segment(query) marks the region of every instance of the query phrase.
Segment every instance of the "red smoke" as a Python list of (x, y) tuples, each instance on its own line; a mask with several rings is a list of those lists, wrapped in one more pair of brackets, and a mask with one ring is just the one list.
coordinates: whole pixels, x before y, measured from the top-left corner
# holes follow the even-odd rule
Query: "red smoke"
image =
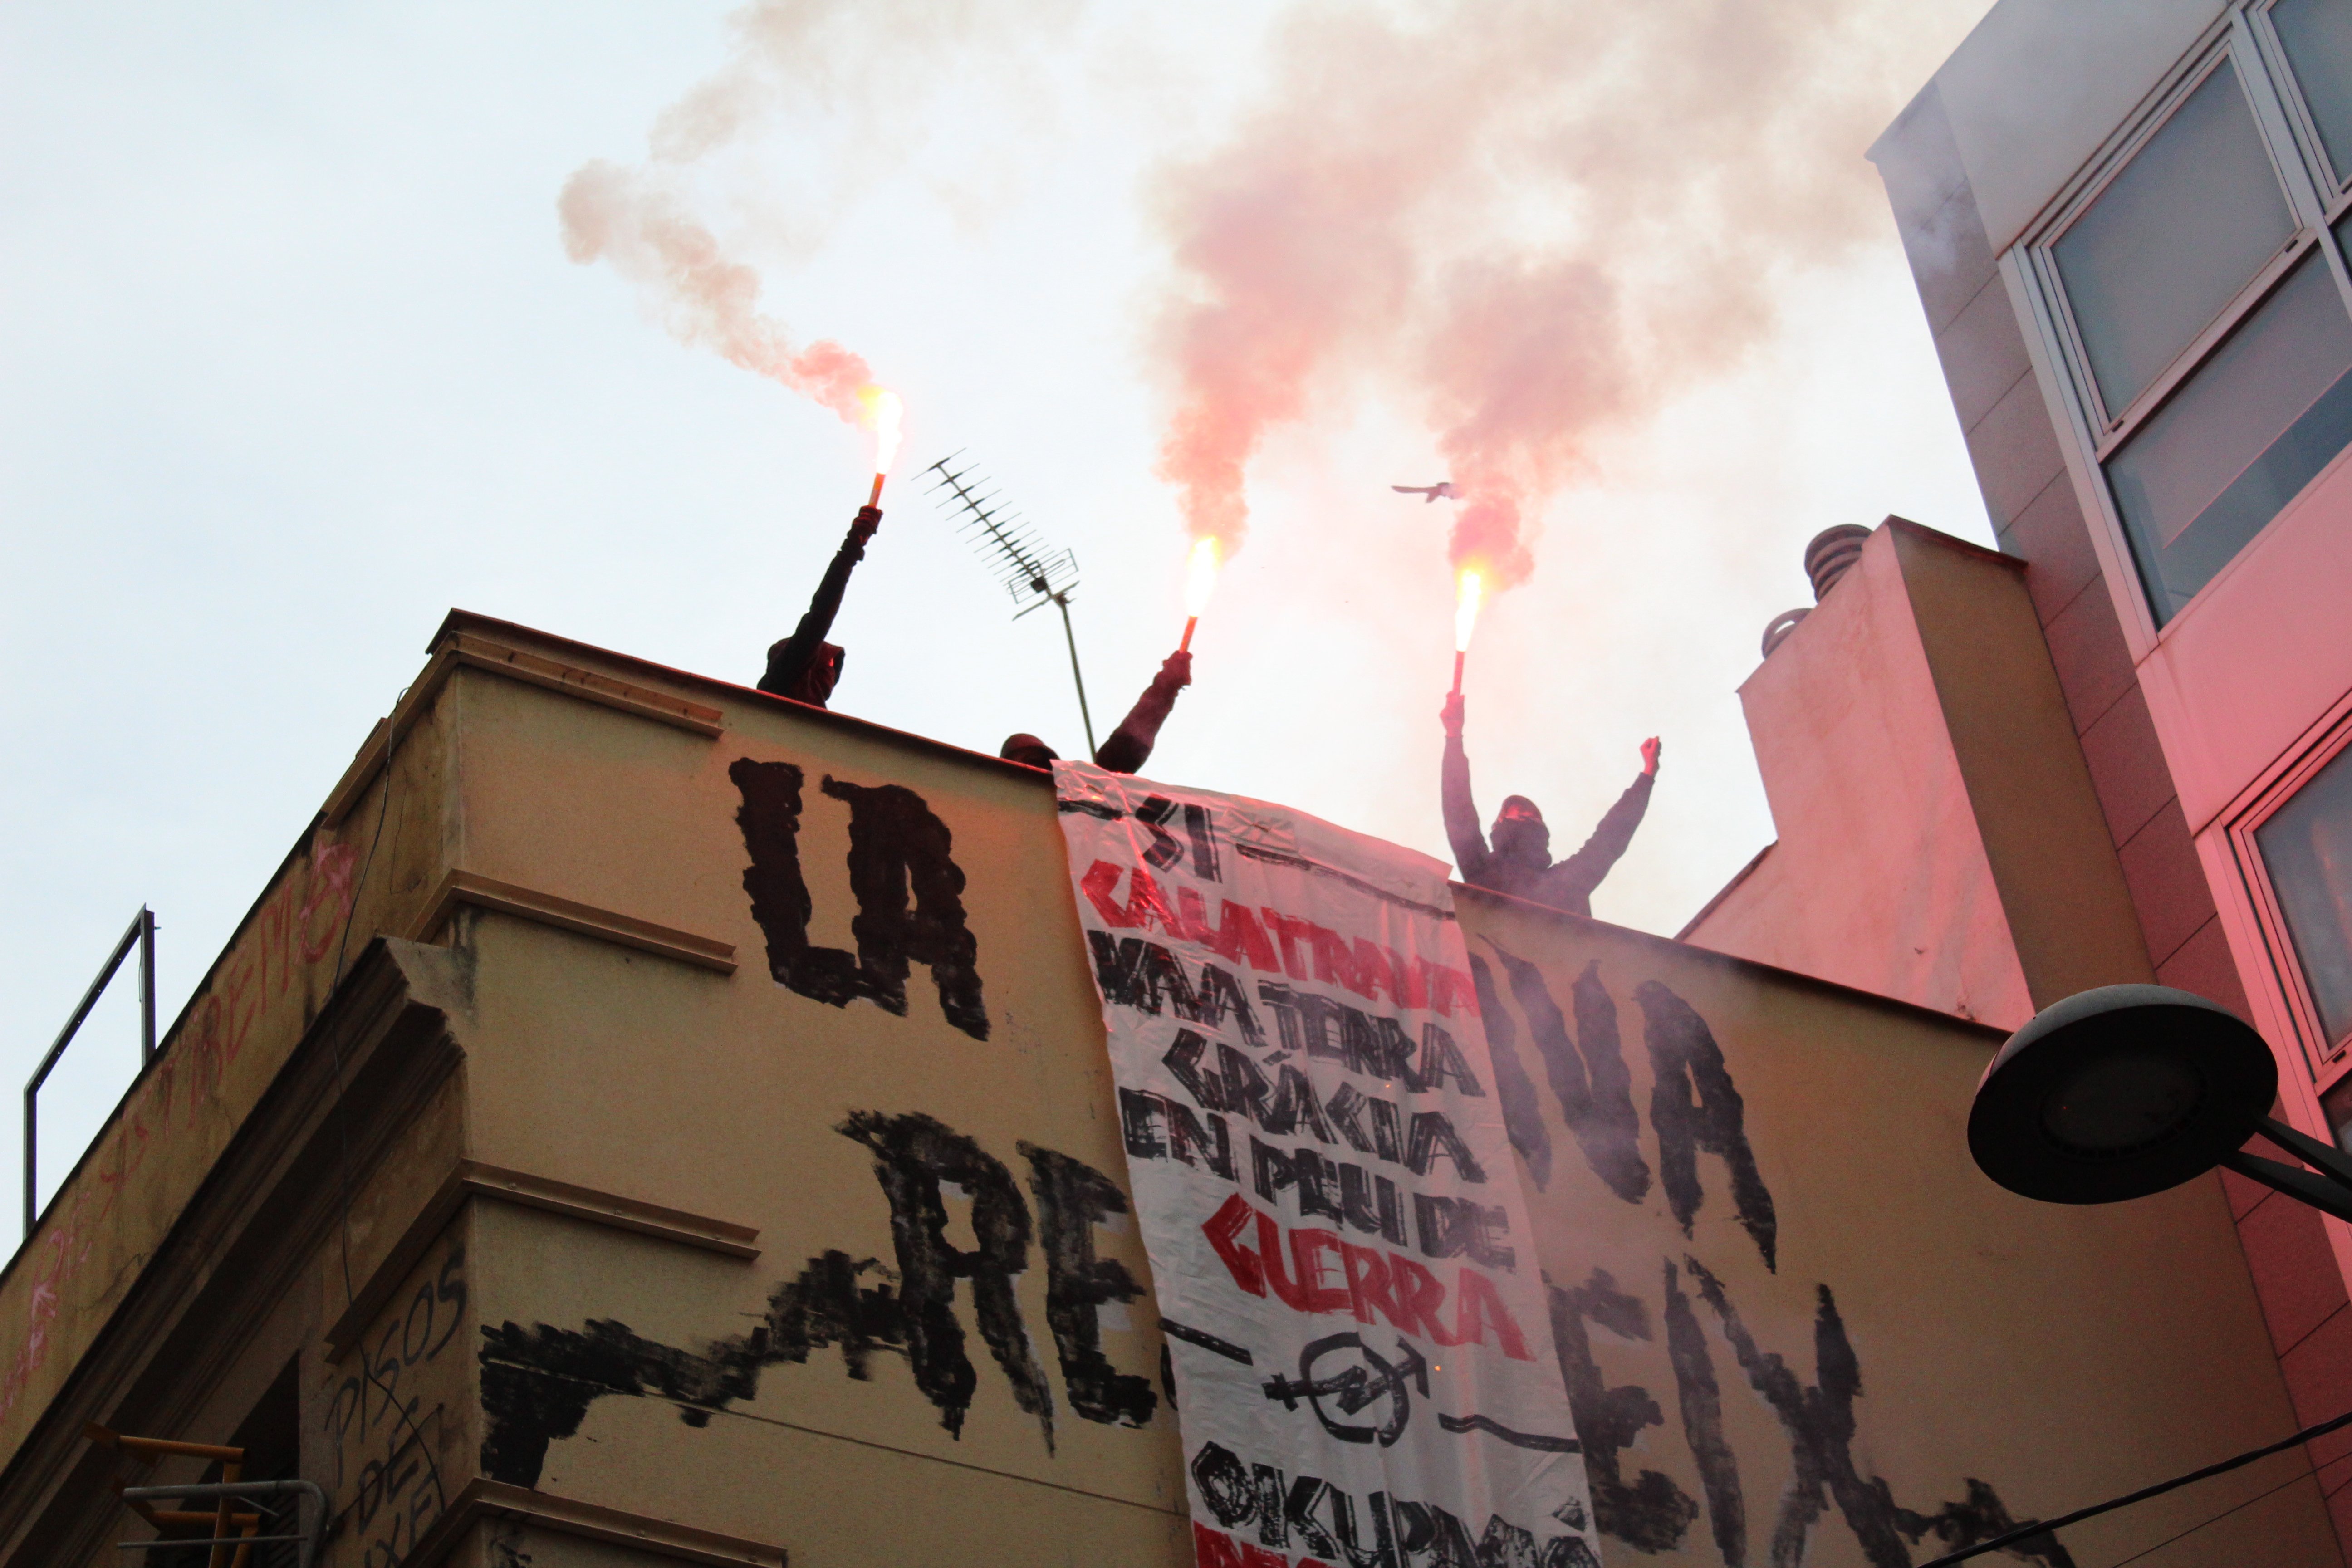
[[(777, 169), (724, 164), (728, 203), (751, 230), (793, 238), (803, 247), (924, 134), (919, 108), (941, 83), (962, 83), (980, 56), (1032, 39), (1066, 37), (1083, 3), (1079, 0), (753, 0), (727, 18), (732, 40), (719, 67), (657, 116), (649, 136), (649, 162), (634, 169), (592, 161), (568, 181), (558, 202), (565, 246), (575, 262), (607, 261), (638, 287), (675, 336), (812, 397), (855, 424), (864, 412), (856, 394), (872, 380), (864, 360), (837, 343), (821, 341), (795, 350), (783, 323), (758, 310), (762, 280), (754, 267), (730, 257), (718, 236), (693, 215), (687, 196), (711, 163), (788, 121), (797, 148), (838, 182), (826, 191), (788, 194)], [(994, 64), (1005, 93), (1034, 97), (1030, 75)]]
[[(1539, 0), (1401, 0), (1387, 5), (1307, 0), (1275, 30), (1267, 92), (1213, 152), (1160, 170), (1152, 190), (1180, 276), (1154, 342), (1175, 391), (1160, 460), (1191, 531), (1238, 546), (1247, 520), (1245, 468), (1271, 430), (1367, 390), (1419, 411), (1460, 495), (1451, 553), (1501, 590), (1527, 579), (1535, 521), (1564, 486), (1593, 478), (1596, 437), (1650, 414), (1702, 377), (1727, 369), (1772, 329), (1775, 273), (1832, 258), (1883, 221), (1883, 201), (1861, 153), (1899, 104), (1893, 92), (1941, 24), (1885, 0), (1652, 0), (1628, 7)], [(1952, 0), (1927, 11), (1982, 8)]]
[(565, 245), (572, 260), (584, 264), (604, 258), (647, 292), (670, 331), (683, 343), (712, 349), (734, 363), (806, 395), (856, 424), (864, 413), (856, 394), (873, 379), (863, 358), (826, 340), (795, 351), (782, 324), (757, 310), (761, 283), (754, 268), (727, 258), (712, 231), (686, 212), (681, 202), (658, 178), (597, 161), (583, 166), (568, 181), (558, 202)]

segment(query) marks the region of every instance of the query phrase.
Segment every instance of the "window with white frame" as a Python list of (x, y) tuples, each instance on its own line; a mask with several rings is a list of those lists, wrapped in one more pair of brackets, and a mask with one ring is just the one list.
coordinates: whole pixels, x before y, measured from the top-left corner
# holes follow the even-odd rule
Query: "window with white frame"
[(2253, 837), (2288, 944), (2299, 965), (2322, 1041), (2335, 1047), (2352, 1036), (2352, 751), (2340, 752), (2253, 830)]
[(2312, 1074), (2327, 1089), (2330, 1123), (2352, 1139), (2352, 697), (2326, 720), (2321, 738), (2268, 780), (2231, 822), (2229, 834), (2286, 1013), (2283, 1022), (2302, 1042)]
[(2352, 282), (2340, 245), (2352, 241), (2352, 0), (2263, 0), (2233, 12), (2226, 32), (2025, 255), (2073, 384), (2082, 435), (2103, 476), (2158, 626), (2167, 623), (2352, 440)]

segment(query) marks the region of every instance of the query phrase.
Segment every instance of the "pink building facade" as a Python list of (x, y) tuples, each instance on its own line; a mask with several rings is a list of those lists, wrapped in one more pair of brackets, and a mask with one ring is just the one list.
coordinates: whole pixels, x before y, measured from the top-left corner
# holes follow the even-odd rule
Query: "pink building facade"
[[(2002, 555), (1998, 560), (1894, 519), (1741, 689), (1780, 837), (1685, 931), (1688, 940), (2002, 1025), (2088, 984), (2151, 979), (2211, 997), (2253, 1021), (2280, 1059), (2281, 1117), (2352, 1146), (2352, 5), (2323, 0), (2000, 0), (1870, 152), (1885, 180)], [(2352, 1229), (2231, 1176), (2225, 1178), (2275, 1351), (2301, 1417), (2314, 1423), (2352, 1407)], [(2340, 1434), (2312, 1446), (2340, 1538), (2352, 1543), (2352, 1443)]]

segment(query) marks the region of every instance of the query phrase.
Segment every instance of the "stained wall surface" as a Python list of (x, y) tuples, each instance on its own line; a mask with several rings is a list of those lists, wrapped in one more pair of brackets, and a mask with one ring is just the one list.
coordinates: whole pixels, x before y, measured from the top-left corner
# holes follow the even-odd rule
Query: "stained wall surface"
[(1996, 250), (2012, 241), (2187, 52), (2222, 21), (2229, 0), (2003, 0), (1988, 13), (1936, 75), (1936, 90), (1970, 176), (1975, 205)]
[(2013, 1029), (2033, 1011), (1935, 686), (1890, 530), (1882, 527), (1865, 543), (1859, 561), (1739, 689), (1742, 704), (1778, 837), (1770, 850), (1681, 934), (1698, 945)]
[[(1047, 781), (1024, 769), (496, 623), (457, 620), (391, 755), (363, 755), (322, 826), (333, 842), (388, 819), (383, 916), (360, 889), (356, 957), (247, 1113), (250, 1126), (312, 1106), (308, 1136), (230, 1139), (192, 1197), (142, 1199), (112, 1296), (79, 1286), (58, 1308), (87, 1348), (45, 1401), (27, 1397), (0, 1487), (0, 1563), (112, 1562), (107, 1463), (79, 1445), (80, 1419), (177, 1423), (170, 1435), (223, 1441), (290, 1354), (300, 1382), (300, 1470), (333, 1493), (327, 1563), (1183, 1563), (1191, 1548), (1144, 1251), (1124, 1208), (1125, 1152)], [(1517, 1258), (1550, 1282), (1549, 1324), (1594, 1477), (1609, 1563), (1892, 1564), (2277, 1436), (2293, 1420), (2218, 1186), (2206, 1181), (2120, 1209), (2057, 1210), (2001, 1194), (1969, 1164), (1960, 1121), (1997, 1032), (1601, 923), (1465, 894), (1460, 918), (1486, 973), (1496, 1081), (1534, 1208)], [(2318, 1492), (2283, 1460), (2068, 1538), (2074, 1562), (2107, 1562), (2243, 1501), (2229, 1530), (2189, 1535), (2167, 1563), (2335, 1562)], [(249, 1267), (174, 1275), (191, 1226)], [(279, 1279), (268, 1310), (217, 1311), (245, 1282)], [(217, 1363), (163, 1353), (203, 1332), (223, 1347)], [(130, 1331), (168, 1307), (178, 1342)], [(268, 1163), (299, 1146), (323, 1151), (316, 1168)]]

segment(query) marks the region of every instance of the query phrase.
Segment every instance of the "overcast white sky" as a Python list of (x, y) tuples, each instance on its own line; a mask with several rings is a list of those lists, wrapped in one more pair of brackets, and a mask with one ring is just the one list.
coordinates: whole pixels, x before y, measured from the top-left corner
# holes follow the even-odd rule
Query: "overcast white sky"
[[(789, 629), (862, 492), (863, 444), (828, 414), (664, 334), (611, 271), (566, 261), (553, 208), (562, 181), (588, 158), (640, 161), (654, 117), (724, 58), (726, 4), (131, 5), (23, 0), (0, 11), (0, 1079), (20, 1084), (138, 905), (158, 910), (167, 1024), (455, 605), (727, 679), (755, 679), (766, 644)], [(1175, 641), (1183, 548), (1171, 497), (1151, 476), (1163, 400), (1140, 347), (1171, 266), (1140, 184), (1161, 160), (1213, 142), (1263, 79), (1262, 39), (1284, 0), (1221, 0), (1181, 7), (1102, 5), (906, 101), (890, 146), (847, 145), (812, 110), (742, 166), (789, 196), (752, 231), (775, 313), (860, 349), (908, 401), (908, 470), (963, 447), (1083, 568), (1077, 633), (1105, 731)], [(1601, 452), (1601, 475), (1550, 508), (1534, 581), (1491, 609), (1472, 658), (1471, 752), (1482, 801), (1536, 796), (1570, 847), (1633, 773), (1642, 736), (1663, 733), (1666, 758), (1648, 824), (1595, 902), (1601, 917), (1671, 933), (1772, 835), (1735, 695), (1773, 614), (1810, 601), (1798, 555), (1820, 528), (1899, 513), (1982, 543), (1990, 532), (1890, 220), (1834, 268), (1790, 271), (1767, 347)], [(1435, 808), (1436, 709), (1451, 664), (1443, 513), (1385, 489), (1444, 477), (1411, 412), (1360, 403), (1281, 436), (1250, 474), (1254, 527), (1200, 633), (1197, 672), (1150, 770), (1169, 779), (1274, 799), (1445, 856)], [(1024, 620), (930, 507), (901, 486), (834, 636), (851, 651), (838, 709), (987, 751), (1017, 728), (1081, 749), (1057, 626)], [(136, 1036), (124, 984), (44, 1093), (45, 1192), (128, 1082)], [(1983, 0), (1885, 1), (1905, 42), (1887, 119), (1967, 31)]]

